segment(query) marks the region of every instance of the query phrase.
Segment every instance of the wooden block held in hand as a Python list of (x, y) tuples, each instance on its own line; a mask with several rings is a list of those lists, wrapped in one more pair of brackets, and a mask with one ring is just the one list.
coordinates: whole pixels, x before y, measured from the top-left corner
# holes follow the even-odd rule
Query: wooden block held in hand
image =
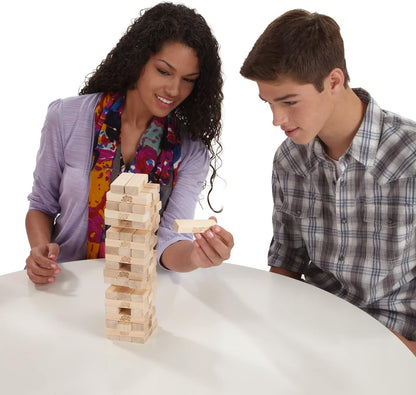
[(210, 219), (206, 220), (201, 220), (181, 219), (176, 219), (174, 222), (174, 228), (177, 233), (202, 233), (209, 229), (212, 226), (216, 224), (216, 222)]

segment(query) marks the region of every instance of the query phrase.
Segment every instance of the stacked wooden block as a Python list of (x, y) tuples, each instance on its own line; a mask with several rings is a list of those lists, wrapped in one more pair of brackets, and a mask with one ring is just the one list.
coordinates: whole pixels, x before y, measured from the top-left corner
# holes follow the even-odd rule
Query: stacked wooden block
[(159, 212), (161, 205), (159, 197), (159, 184), (148, 183), (148, 176), (143, 174), (123, 173), (111, 183), (107, 198), (105, 213), (105, 224), (111, 226), (106, 233), (104, 281), (111, 286), (106, 290), (105, 306), (106, 316), (106, 334), (108, 339), (144, 343), (158, 324), (155, 316), (154, 299), (156, 284), (156, 274), (157, 252), (155, 248), (157, 241), (156, 233), (160, 220)]

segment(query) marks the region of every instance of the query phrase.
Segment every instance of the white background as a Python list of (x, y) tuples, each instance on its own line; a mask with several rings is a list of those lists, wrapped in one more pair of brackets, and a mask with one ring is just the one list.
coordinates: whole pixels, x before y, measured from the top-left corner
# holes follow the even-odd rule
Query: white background
[[(351, 79), (351, 86), (367, 88), (381, 106), (412, 119), (416, 119), (414, 96), (416, 63), (414, 44), (415, 23), (410, 1), (352, 1), (344, 2), (324, 0), (286, 2), (261, 0), (249, 1), (188, 0), (183, 3), (195, 9), (205, 17), (220, 44), (225, 79), (223, 117), (223, 165), (219, 172), (224, 181), (217, 180), (213, 202), (217, 207), (224, 206), (224, 211), (218, 217), (220, 224), (234, 234), (235, 246), (229, 262), (267, 270), (267, 252), (272, 232), (271, 222), (272, 204), (270, 180), (273, 156), (276, 148), (283, 140), (283, 131), (272, 126), (272, 118), (268, 106), (259, 100), (256, 84), (240, 77), (239, 70), (246, 56), (257, 38), (271, 21), (284, 12), (293, 8), (303, 8), (332, 16), (340, 25), (345, 44), (347, 63)], [(93, 70), (113, 47), (142, 8), (148, 8), (157, 2), (134, 0), (36, 1), (16, 0), (2, 7), (0, 18), (1, 50), (0, 70), (1, 74), (1, 191), (0, 198), (1, 228), (0, 243), (2, 254), (0, 262), (0, 274), (21, 270), (29, 251), (24, 224), (40, 135), (48, 104), (54, 99), (76, 95), (86, 75)], [(206, 218), (213, 214), (204, 200), (196, 213), (196, 218)]]

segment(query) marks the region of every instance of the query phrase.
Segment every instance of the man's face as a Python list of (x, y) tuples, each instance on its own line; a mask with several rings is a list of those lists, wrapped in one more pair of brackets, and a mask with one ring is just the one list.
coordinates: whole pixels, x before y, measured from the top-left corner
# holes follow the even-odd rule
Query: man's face
[(257, 81), (260, 98), (269, 104), (273, 114), (273, 124), (280, 127), (285, 133), (287, 137), (291, 138), (295, 144), (307, 144), (320, 134), (325, 132), (325, 128), (332, 114), (334, 105), (328, 81), (324, 80), (324, 90), (320, 92), (311, 84), (300, 83), (290, 78), (284, 78), (277, 81)]

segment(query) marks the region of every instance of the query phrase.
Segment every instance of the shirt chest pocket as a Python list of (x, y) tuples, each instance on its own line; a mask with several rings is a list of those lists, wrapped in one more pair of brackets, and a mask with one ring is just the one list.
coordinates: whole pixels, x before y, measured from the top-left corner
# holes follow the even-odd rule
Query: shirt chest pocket
[(376, 204), (364, 204), (364, 225), (367, 229), (367, 235), (372, 235), (371, 240), (375, 257), (383, 261), (395, 261), (408, 252), (414, 235), (415, 221), (415, 206), (406, 204), (399, 204), (395, 201), (386, 199)]
[(315, 194), (311, 193), (299, 193), (295, 196), (285, 196), (279, 210), (293, 219), (299, 221), (308, 220), (314, 218), (314, 219), (322, 217), (322, 202), (316, 198)]

